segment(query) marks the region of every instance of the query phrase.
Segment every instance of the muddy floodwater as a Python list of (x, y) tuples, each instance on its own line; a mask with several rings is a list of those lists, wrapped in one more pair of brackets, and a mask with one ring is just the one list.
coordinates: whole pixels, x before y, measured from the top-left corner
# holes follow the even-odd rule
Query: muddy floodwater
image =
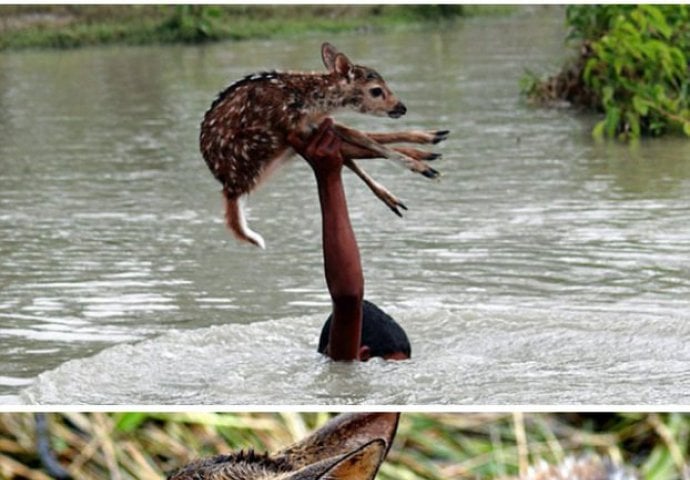
[(561, 9), (531, 9), (508, 17), (472, 19), (448, 28), (332, 36), (328, 39), (358, 62), (377, 68), (409, 109), (398, 121), (345, 113), (337, 118), (363, 129), (439, 128), (453, 131), (434, 167), (444, 173), (440, 181), (431, 181), (384, 160), (366, 160), (361, 165), (409, 206), (404, 219), (396, 218), (353, 174), (345, 173), (348, 201), (363, 260), (367, 297), (393, 315), (406, 328), (414, 350), (411, 361), (336, 365), (315, 354), (318, 334), (331, 306), (323, 277), (318, 204), (314, 179), (305, 161), (294, 161), (248, 200), (248, 223), (266, 239), (266, 251), (236, 243), (223, 225), (219, 188), (197, 151), (198, 126), (202, 115), (219, 90), (243, 75), (266, 69), (320, 69), (319, 47), (323, 36), (198, 46), (115, 47), (59, 51), (3, 52), (0, 56), (0, 393), (1, 403), (98, 404), (536, 404), (688, 404), (690, 393), (690, 142), (680, 138), (645, 141), (634, 147), (593, 141), (588, 133), (596, 118), (565, 110), (530, 108), (519, 96), (519, 79), (525, 68), (553, 73), (568, 55)]

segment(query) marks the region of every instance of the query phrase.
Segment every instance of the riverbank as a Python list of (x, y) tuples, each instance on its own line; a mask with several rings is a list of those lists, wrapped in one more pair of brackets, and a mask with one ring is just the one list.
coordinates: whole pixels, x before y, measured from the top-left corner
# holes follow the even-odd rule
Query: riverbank
[(170, 43), (196, 43), (227, 40), (286, 37), (303, 33), (385, 30), (399, 26), (436, 22), (448, 22), (460, 17), (510, 12), (510, 7), (454, 5), (331, 5), (231, 6), (179, 5), (115, 5), (105, 6), (83, 5), (2, 5), (0, 9), (0, 50), (30, 48), (70, 48), (95, 45), (114, 44), (136, 45)]

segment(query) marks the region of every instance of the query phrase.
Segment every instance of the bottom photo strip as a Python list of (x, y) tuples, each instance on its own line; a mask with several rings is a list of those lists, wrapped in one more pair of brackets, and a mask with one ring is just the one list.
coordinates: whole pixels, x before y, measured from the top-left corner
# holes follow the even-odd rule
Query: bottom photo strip
[(456, 479), (689, 479), (690, 475), (687, 462), (690, 437), (690, 413), (619, 412), (615, 413), (584, 412), (552, 413), (526, 412), (468, 413), (353, 411), (343, 413), (311, 412), (212, 413), (203, 411), (183, 412), (42, 412), (0, 413), (0, 479), (87, 479), (304, 480), (373, 480)]

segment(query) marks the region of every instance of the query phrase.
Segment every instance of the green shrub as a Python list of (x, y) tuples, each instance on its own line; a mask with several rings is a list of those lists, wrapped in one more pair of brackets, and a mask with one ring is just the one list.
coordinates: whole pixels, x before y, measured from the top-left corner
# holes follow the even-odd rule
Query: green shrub
[[(569, 37), (580, 41), (579, 58), (564, 69), (559, 76), (527, 84), (532, 95), (547, 97), (552, 95), (582, 106), (592, 107), (604, 113), (604, 119), (597, 123), (593, 131), (594, 136), (627, 139), (637, 138), (643, 135), (656, 136), (669, 132), (683, 132), (690, 137), (690, 9), (685, 5), (619, 5), (599, 6), (578, 5), (567, 7), (567, 21), (571, 29)], [(557, 88), (563, 84), (568, 84), (569, 90)]]

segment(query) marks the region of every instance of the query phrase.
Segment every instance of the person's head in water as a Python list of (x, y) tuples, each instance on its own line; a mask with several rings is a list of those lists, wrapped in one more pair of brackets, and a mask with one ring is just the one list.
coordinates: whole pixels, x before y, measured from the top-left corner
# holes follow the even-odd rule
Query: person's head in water
[[(398, 360), (409, 359), (411, 355), (411, 347), (406, 334), (400, 325), (387, 314), (371, 302), (364, 300), (363, 305), (362, 333), (361, 344), (361, 360), (365, 361), (373, 357), (380, 357), (390, 360)], [(323, 326), (320, 336), (318, 348), (319, 353), (325, 354), (328, 344), (330, 327), (332, 319), (332, 313)]]

